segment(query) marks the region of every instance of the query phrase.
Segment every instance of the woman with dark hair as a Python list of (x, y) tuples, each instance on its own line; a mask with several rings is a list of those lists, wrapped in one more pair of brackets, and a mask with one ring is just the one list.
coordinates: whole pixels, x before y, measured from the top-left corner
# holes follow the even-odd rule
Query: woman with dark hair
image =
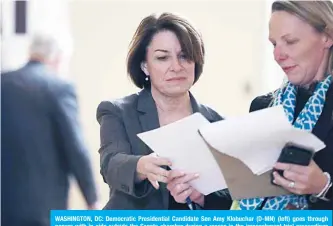
[[(178, 16), (169, 13), (165, 13), (160, 16), (151, 15), (142, 20), (133, 37), (127, 59), (127, 68), (129, 76), (135, 85), (142, 89), (139, 93), (133, 94), (117, 100), (109, 101), (103, 101), (99, 106), (97, 112), (97, 118), (100, 125), (101, 147), (100, 145), (101, 173), (104, 180), (110, 187), (110, 199), (104, 209), (189, 209), (182, 199), (181, 204), (174, 200), (167, 188), (167, 183), (172, 185), (172, 181), (183, 182), (193, 179), (193, 175), (183, 175), (174, 170), (171, 176), (169, 165), (173, 164), (167, 159), (157, 156), (137, 137), (138, 133), (148, 131), (175, 122), (198, 111), (211, 122), (222, 120), (221, 116), (211, 109), (198, 103), (189, 90), (198, 80), (202, 73), (204, 62), (204, 46), (200, 35), (189, 22)], [(190, 197), (195, 204), (207, 209), (221, 208), (221, 193), (217, 192), (205, 197), (189, 186), (176, 191), (181, 192), (184, 197)], [(231, 200), (226, 200), (226, 210), (230, 207)]]

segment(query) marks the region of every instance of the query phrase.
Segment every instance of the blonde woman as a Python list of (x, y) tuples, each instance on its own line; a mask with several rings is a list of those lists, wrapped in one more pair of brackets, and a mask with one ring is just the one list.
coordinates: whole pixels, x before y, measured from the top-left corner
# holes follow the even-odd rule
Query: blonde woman
[(294, 127), (311, 132), (325, 142), (326, 148), (317, 153), (309, 166), (277, 163), (274, 169), (283, 170), (283, 177), (274, 171), (274, 183), (290, 191), (292, 195), (273, 197), (246, 199), (234, 202), (232, 208), (249, 210), (260, 209), (268, 209), (272, 210), (283, 209), (333, 209), (332, 184), (331, 176), (333, 176), (333, 89), (332, 81), (333, 63), (333, 5), (332, 1), (277, 1), (272, 4), (272, 12), (269, 25), (269, 39), (274, 47), (274, 58), (284, 71), (288, 79), (285, 85), (270, 95), (258, 97), (252, 102), (250, 112), (271, 106), (282, 104), (290, 122)]

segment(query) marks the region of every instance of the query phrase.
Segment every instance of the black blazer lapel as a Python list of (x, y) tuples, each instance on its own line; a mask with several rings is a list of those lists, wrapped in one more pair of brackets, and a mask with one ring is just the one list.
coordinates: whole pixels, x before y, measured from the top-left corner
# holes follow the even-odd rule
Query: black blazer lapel
[[(138, 104), (137, 109), (139, 113), (139, 119), (142, 129), (143, 132), (149, 131), (160, 127), (157, 110), (156, 105), (153, 98), (151, 93), (150, 90), (145, 90), (145, 89), (140, 92), (138, 99)], [(163, 201), (165, 207), (168, 208), (169, 204), (169, 192), (167, 191), (166, 184), (162, 183), (160, 183), (160, 189)], [(152, 150), (146, 145), (142, 142), (144, 146), (144, 150), (147, 154), (151, 154)], [(168, 167), (164, 166), (163, 167), (164, 169), (168, 169)]]
[[(142, 129), (142, 132), (146, 132), (160, 127), (157, 110), (155, 103), (149, 90), (142, 90), (139, 94), (138, 99), (137, 110), (139, 114), (139, 122)], [(142, 142), (144, 147), (142, 151), (144, 151), (146, 155), (152, 153), (151, 149)]]
[(215, 122), (216, 121), (220, 119), (218, 118), (214, 118), (211, 112), (209, 112), (207, 107), (204, 106), (197, 102), (193, 95), (190, 92), (190, 98), (193, 111), (193, 113), (201, 113), (207, 120), (211, 122)]
[(142, 90), (139, 95), (138, 100), (138, 104), (137, 109), (140, 113), (139, 118), (140, 123), (144, 132), (152, 130), (160, 127), (157, 110), (155, 103), (149, 90)]

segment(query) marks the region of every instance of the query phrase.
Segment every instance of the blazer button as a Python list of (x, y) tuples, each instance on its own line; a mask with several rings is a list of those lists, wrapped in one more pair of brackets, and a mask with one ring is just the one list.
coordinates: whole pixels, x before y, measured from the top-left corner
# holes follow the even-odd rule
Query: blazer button
[(129, 191), (129, 187), (126, 185), (121, 185), (122, 190), (123, 190), (127, 192)]

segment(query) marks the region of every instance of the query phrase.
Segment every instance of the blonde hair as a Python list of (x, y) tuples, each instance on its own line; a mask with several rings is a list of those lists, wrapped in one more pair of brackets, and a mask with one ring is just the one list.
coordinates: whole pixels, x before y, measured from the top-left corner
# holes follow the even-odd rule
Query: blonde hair
[[(272, 12), (279, 11), (285, 11), (292, 14), (297, 16), (309, 24), (319, 32), (324, 33), (333, 39), (333, 1), (274, 1), (271, 8)], [(330, 49), (327, 71), (326, 72), (333, 75), (333, 45)]]

